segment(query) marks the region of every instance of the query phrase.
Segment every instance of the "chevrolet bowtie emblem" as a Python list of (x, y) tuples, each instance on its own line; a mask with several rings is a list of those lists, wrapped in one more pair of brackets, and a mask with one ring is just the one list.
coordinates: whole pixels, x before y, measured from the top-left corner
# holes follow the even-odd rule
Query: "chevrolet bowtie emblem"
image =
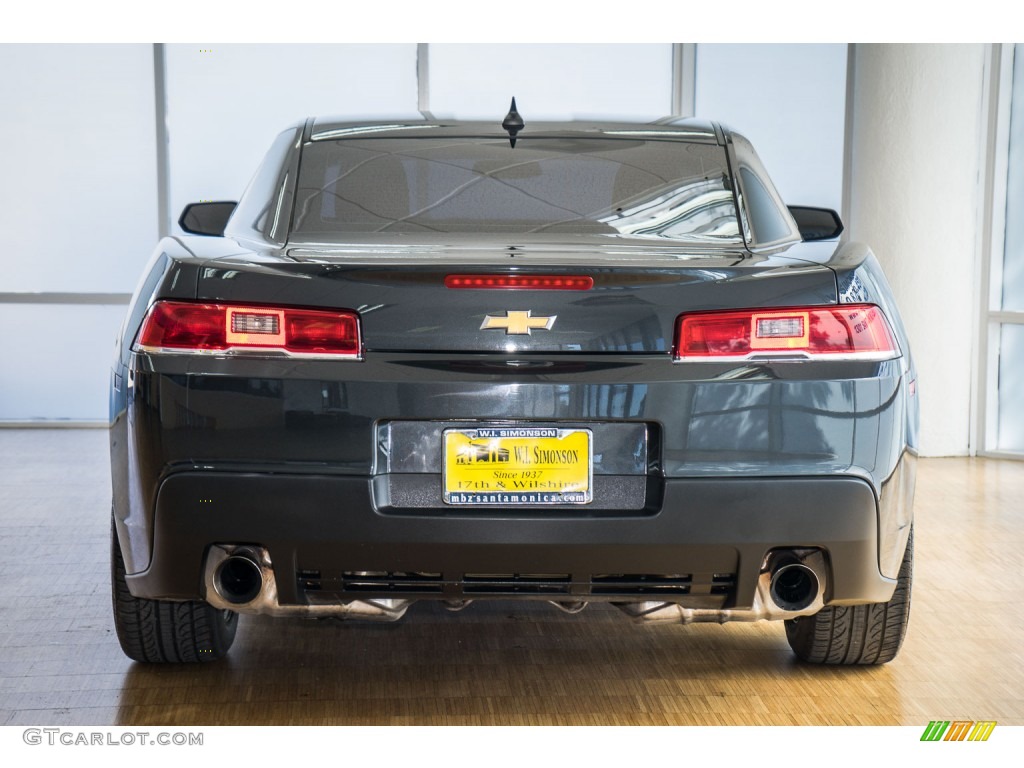
[(481, 328), (482, 330), (495, 329), (504, 329), (507, 335), (531, 335), (533, 330), (550, 330), (558, 316), (543, 317), (545, 316), (531, 317), (531, 311), (507, 311), (505, 317), (486, 315)]

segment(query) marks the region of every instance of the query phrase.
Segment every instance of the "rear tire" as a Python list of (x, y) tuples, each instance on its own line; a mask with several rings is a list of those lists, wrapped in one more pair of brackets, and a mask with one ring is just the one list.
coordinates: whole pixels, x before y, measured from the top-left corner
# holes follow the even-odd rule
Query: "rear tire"
[(178, 602), (146, 599), (133, 596), (128, 589), (125, 576), (125, 566), (115, 527), (112, 523), (111, 546), (111, 575), (114, 622), (119, 642), (125, 654), (135, 661), (150, 663), (179, 663), (213, 661), (222, 658), (228, 651), (236, 635), (238, 614), (219, 610), (202, 601)]
[(901, 647), (909, 621), (913, 567), (913, 529), (911, 529), (893, 597), (888, 602), (862, 605), (826, 607), (814, 615), (785, 621), (787, 639), (797, 658), (810, 663), (837, 665), (871, 665), (887, 663), (895, 658)]

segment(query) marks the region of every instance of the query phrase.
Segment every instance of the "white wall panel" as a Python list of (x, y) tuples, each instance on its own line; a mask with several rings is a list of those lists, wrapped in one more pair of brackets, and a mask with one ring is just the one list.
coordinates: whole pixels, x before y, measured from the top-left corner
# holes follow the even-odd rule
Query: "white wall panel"
[(3, 248), (0, 252), (0, 292), (130, 292), (153, 248), (157, 231), (157, 202), (153, 57), (150, 45), (4, 45), (0, 45), (0, 206), (0, 230), (3, 234)]
[(517, 105), (528, 126), (531, 120), (562, 120), (577, 117), (596, 117), (654, 119), (668, 115), (671, 110), (672, 82), (672, 46), (668, 44), (627, 45), (623, 44), (431, 44), (429, 48), (429, 104), (431, 112), (438, 116), (493, 120), (499, 123), (506, 113), (512, 96), (517, 96)]
[(784, 199), (789, 203), (841, 208), (844, 152), (847, 46), (843, 44), (814, 45), (752, 44), (698, 44), (697, 49), (696, 78), (696, 116), (724, 122), (751, 140)]
[(850, 229), (857, 237), (872, 246), (886, 272), (902, 311), (918, 367), (921, 412), (921, 452), (925, 455), (967, 454), (970, 422), (972, 350), (974, 339), (975, 260), (978, 242), (979, 211), (982, 201), (980, 151), (986, 140), (981, 114), (985, 46), (980, 45), (857, 45), (854, 79)]
[(177, 233), (177, 219), (185, 203), (210, 199), (238, 200), (274, 137), (287, 126), (314, 115), (347, 114), (354, 116), (413, 113), (417, 104), (416, 45), (254, 45), (180, 44), (165, 46), (167, 124), (169, 141), (170, 215)]
[(108, 416), (108, 387), (115, 339), (126, 311), (126, 306), (40, 304), (15, 304), (0, 304), (0, 360), (4, 361), (0, 369), (0, 421), (22, 421), (42, 419), (62, 419), (106, 422)]

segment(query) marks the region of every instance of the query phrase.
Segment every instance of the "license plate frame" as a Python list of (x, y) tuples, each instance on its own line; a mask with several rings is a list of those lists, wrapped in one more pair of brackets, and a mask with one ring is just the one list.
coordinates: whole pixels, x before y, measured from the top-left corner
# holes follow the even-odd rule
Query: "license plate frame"
[(470, 428), (447, 429), (443, 432), (442, 447), (443, 456), (442, 479), (444, 504), (457, 506), (491, 506), (522, 507), (563, 505), (582, 506), (593, 502), (593, 433), (590, 429), (527, 426), (478, 426)]

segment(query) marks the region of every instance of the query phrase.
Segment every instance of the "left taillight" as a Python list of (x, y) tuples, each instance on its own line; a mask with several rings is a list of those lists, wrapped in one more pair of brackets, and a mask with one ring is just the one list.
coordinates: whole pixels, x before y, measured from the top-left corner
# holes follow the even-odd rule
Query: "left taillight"
[(157, 301), (149, 310), (141, 326), (136, 343), (138, 349), (148, 351), (211, 353), (227, 352), (242, 353), (266, 352), (299, 356), (358, 359), (361, 353), (360, 325), (358, 315), (350, 311), (315, 310), (311, 309), (165, 301)]
[(874, 305), (839, 305), (830, 307), (809, 307), (738, 310), (685, 314), (678, 317), (674, 358), (678, 361), (732, 361), (768, 358), (875, 360), (891, 359), (901, 355), (890, 327), (880, 308)]

